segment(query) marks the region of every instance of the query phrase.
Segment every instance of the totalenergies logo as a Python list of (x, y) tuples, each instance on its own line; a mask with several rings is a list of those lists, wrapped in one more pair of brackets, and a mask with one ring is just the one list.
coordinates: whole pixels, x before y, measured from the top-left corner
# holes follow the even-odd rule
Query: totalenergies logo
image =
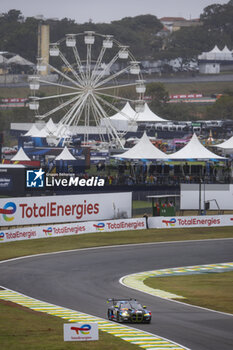
[(84, 335), (88, 335), (90, 333), (91, 327), (90, 325), (86, 324), (85, 324), (80, 327), (71, 327), (71, 330), (73, 330), (77, 333), (75, 334), (79, 334), (79, 332)]
[(8, 222), (14, 220), (14, 216), (8, 217), (8, 215), (11, 215), (15, 213), (16, 212), (16, 208), (17, 208), (15, 203), (13, 202), (7, 202), (2, 209), (1, 207), (0, 210), (0, 214), (4, 215), (3, 216), (3, 219)]
[(3, 241), (5, 236), (4, 232), (1, 232), (0, 235), (0, 241)]
[(43, 232), (46, 234), (44, 235), (48, 235), (51, 236), (52, 234), (52, 227), (48, 227), (47, 229), (43, 229)]
[(93, 224), (93, 225), (96, 229), (98, 231), (103, 231), (105, 226), (105, 224), (103, 223), (99, 223), (97, 224)]
[(162, 220), (162, 222), (166, 224), (166, 226), (174, 227), (176, 223), (176, 219), (174, 218), (173, 218), (169, 220)]

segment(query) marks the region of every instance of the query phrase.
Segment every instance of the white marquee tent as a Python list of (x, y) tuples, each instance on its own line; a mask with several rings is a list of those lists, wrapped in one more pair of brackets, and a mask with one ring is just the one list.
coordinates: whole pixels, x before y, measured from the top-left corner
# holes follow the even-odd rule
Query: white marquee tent
[(136, 116), (136, 113), (132, 107), (130, 106), (129, 102), (127, 102), (121, 111), (110, 117), (106, 120), (105, 119), (101, 120), (101, 122), (100, 126), (108, 126), (108, 122), (112, 123), (111, 124), (116, 130), (127, 131), (130, 129), (132, 131), (133, 126), (137, 127), (136, 126), (135, 120)]
[(147, 103), (146, 102), (144, 108), (143, 112), (141, 112), (137, 113), (136, 118), (136, 122), (165, 122), (168, 121), (164, 119), (158, 116), (153, 112), (152, 112)]
[(227, 46), (224, 47), (223, 50), (220, 50), (216, 44), (215, 46), (212, 50), (208, 52), (204, 52), (200, 55), (198, 57), (199, 60), (208, 60), (225, 61), (229, 61), (233, 60), (233, 52), (229, 50)]
[(65, 146), (61, 153), (54, 159), (57, 160), (76, 160), (76, 159), (71, 153), (66, 146)]
[(215, 159), (224, 160), (225, 158), (215, 154), (210, 151), (202, 145), (195, 133), (194, 133), (189, 143), (180, 150), (172, 154), (168, 155), (168, 158), (173, 160), (177, 159), (201, 159), (205, 160), (210, 159)]
[(7, 60), (7, 64), (14, 64), (23, 65), (30, 66), (34, 66), (34, 63), (31, 62), (25, 59), (19, 55), (16, 55)]
[(24, 134), (24, 136), (28, 136), (35, 137), (38, 135), (39, 131), (35, 124), (33, 124), (31, 128), (30, 128), (26, 134)]
[(17, 154), (11, 158), (11, 161), (31, 161), (31, 159), (27, 156), (22, 147), (18, 150)]
[(51, 117), (48, 122), (47, 122), (45, 126), (45, 130), (49, 132), (50, 133), (54, 133), (57, 129), (56, 125), (55, 124), (52, 119)]
[(168, 159), (167, 155), (152, 144), (148, 136), (147, 136), (145, 132), (142, 137), (135, 146), (130, 149), (124, 153), (122, 154), (116, 155), (115, 158), (128, 159), (151, 159), (149, 160), (156, 159)]
[(220, 144), (215, 145), (213, 146), (221, 149), (227, 152), (227, 151), (232, 152), (233, 152), (233, 135), (231, 138)]

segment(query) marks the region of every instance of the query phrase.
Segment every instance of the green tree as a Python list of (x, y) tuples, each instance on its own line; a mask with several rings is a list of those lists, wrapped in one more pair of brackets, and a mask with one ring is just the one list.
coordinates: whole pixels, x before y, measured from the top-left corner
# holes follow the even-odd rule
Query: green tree
[(219, 120), (226, 119), (233, 119), (233, 94), (229, 95), (224, 95), (219, 98), (212, 106), (207, 109), (207, 118), (210, 119), (215, 119)]

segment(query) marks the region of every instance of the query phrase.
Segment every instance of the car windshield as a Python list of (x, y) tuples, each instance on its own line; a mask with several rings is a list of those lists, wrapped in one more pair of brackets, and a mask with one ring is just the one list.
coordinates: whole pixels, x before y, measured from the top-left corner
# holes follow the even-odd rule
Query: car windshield
[(142, 304), (140, 304), (137, 302), (133, 300), (131, 301), (120, 302), (120, 306), (123, 310), (124, 308), (131, 309), (143, 309), (141, 305)]

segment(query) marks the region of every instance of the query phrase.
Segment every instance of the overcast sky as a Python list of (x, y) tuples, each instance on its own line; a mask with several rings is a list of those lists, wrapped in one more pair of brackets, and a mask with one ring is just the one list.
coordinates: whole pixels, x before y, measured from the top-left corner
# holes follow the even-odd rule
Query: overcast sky
[(88, 22), (90, 18), (94, 22), (109, 22), (129, 16), (133, 17), (138, 15), (147, 14), (151, 14), (156, 16), (159, 18), (167, 16), (183, 17), (187, 19), (199, 17), (205, 7), (216, 3), (221, 4), (226, 4), (230, 0), (144, 0), (62, 0), (1, 0), (0, 5), (0, 12), (5, 13), (12, 9), (20, 10), (25, 17), (39, 15), (43, 15), (47, 18), (68, 18), (73, 19), (78, 23)]

